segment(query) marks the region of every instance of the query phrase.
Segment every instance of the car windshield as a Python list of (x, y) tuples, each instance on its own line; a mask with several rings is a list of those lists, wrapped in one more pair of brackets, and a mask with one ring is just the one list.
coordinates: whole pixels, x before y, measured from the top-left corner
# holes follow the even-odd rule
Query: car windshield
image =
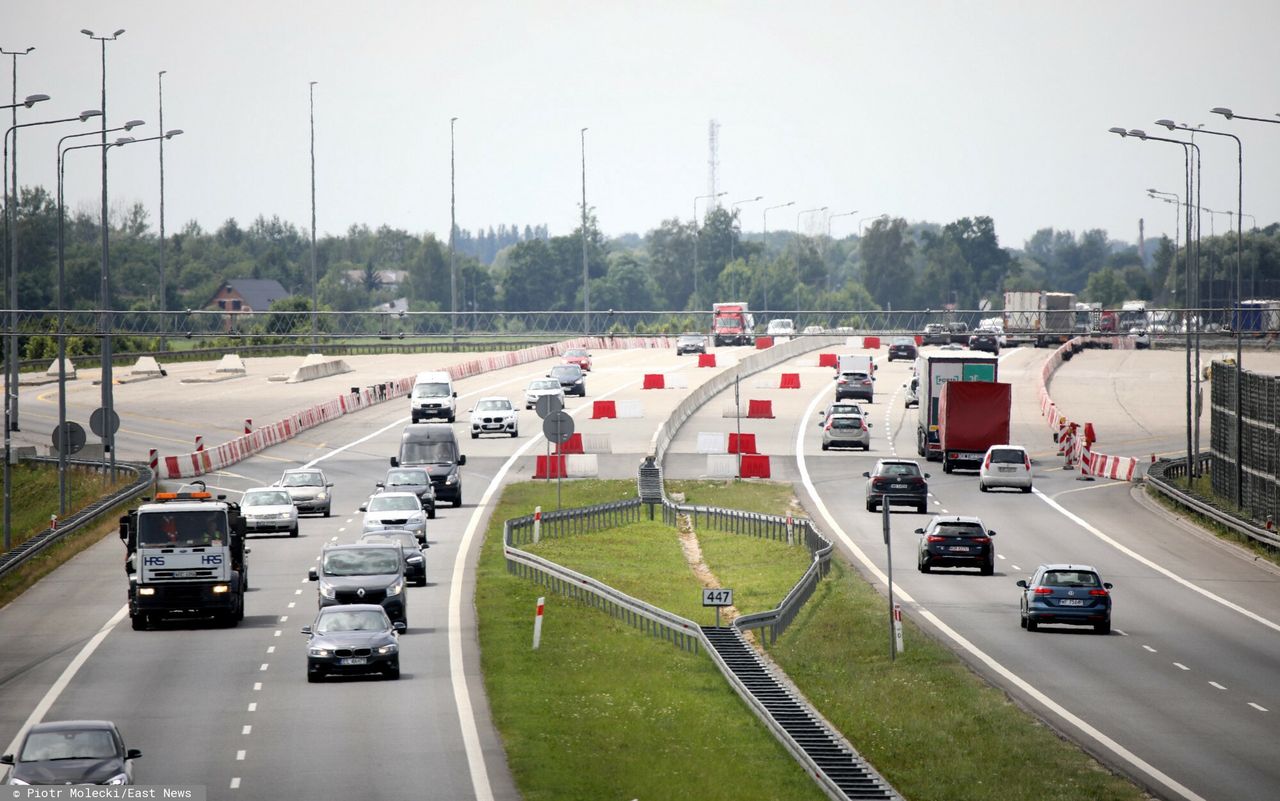
[(991, 462), (1005, 464), (1024, 464), (1024, 451), (1013, 449), (994, 449), (991, 454)]
[(569, 349), (563, 354), (567, 357), (586, 357), (590, 354), (584, 349)]
[(246, 492), (242, 499), (242, 507), (284, 505), (290, 505), (292, 502), (287, 492), (280, 490), (263, 490)]
[(434, 383), (423, 383), (415, 385), (413, 389), (413, 397), (417, 398), (449, 396), (450, 392), (448, 383), (432, 382)]
[(1100, 587), (1101, 583), (1097, 575), (1090, 571), (1062, 570), (1052, 570), (1046, 572), (1041, 582), (1042, 586), (1052, 587), (1085, 588)]
[(420, 486), (430, 484), (429, 476), (425, 470), (393, 470), (388, 472), (387, 479), (385, 483), (386, 486)]
[(855, 417), (835, 417), (832, 421), (832, 429), (855, 429), (859, 430), (863, 427), (861, 418)]
[(740, 319), (733, 317), (720, 317), (715, 320), (714, 323), (717, 328), (731, 328), (736, 329), (742, 326)]
[(281, 482), (282, 486), (289, 487), (317, 487), (323, 485), (323, 481), (320, 473), (312, 472), (294, 472), (290, 473), (285, 473)]
[(367, 505), (367, 511), (372, 512), (401, 511), (413, 511), (421, 508), (420, 502), (415, 496), (399, 495), (378, 495), (371, 498)]
[(508, 411), (513, 408), (509, 400), (481, 400), (476, 407), (476, 411)]
[(435, 441), (431, 442), (406, 442), (402, 444), (400, 461), (413, 464), (438, 463), (451, 463), (455, 461), (455, 443), (446, 441)]
[(28, 737), (21, 752), (20, 761), (27, 762), (73, 759), (104, 759), (119, 755), (117, 745), (111, 732), (99, 728), (94, 730), (35, 732)]
[(529, 390), (558, 390), (560, 386), (559, 382), (551, 379), (540, 379), (532, 382), (529, 386)]
[(974, 537), (985, 536), (985, 529), (980, 523), (972, 521), (950, 521), (937, 523), (930, 533), (946, 536), (967, 537)]
[(418, 545), (416, 537), (412, 533), (404, 532), (380, 532), (377, 536), (400, 547), (402, 551), (407, 550), (411, 550), (416, 551), (420, 549)]
[(920, 471), (918, 466), (913, 463), (888, 463), (880, 466), (877, 471), (877, 475), (894, 477), (895, 476), (920, 476)]
[(226, 541), (227, 526), (226, 513), (222, 511), (187, 510), (174, 511), (149, 512), (138, 515), (138, 545), (143, 546), (186, 547), (207, 547), (221, 544)]
[(389, 619), (382, 610), (337, 610), (322, 612), (314, 627), (314, 631), (320, 634), (351, 631), (385, 631), (390, 628)]
[(859, 406), (855, 404), (832, 404), (828, 411), (828, 415), (845, 414), (860, 414), (861, 410)]
[(347, 576), (385, 574), (396, 573), (400, 568), (401, 561), (399, 555), (385, 547), (375, 548), (353, 548), (330, 551), (324, 555), (323, 568), (325, 575), (334, 576)]
[(569, 378), (577, 378), (581, 376), (581, 369), (575, 365), (560, 365), (552, 368), (551, 372), (553, 376), (560, 379)]
[(928, 333), (939, 333), (944, 330), (944, 326), (940, 324), (927, 324), (924, 330)]
[(683, 343), (699, 343), (702, 339), (702, 335), (689, 334), (679, 336), (679, 341)]
[(914, 341), (907, 339), (903, 338), (895, 339), (892, 344), (896, 346), (914, 346)]

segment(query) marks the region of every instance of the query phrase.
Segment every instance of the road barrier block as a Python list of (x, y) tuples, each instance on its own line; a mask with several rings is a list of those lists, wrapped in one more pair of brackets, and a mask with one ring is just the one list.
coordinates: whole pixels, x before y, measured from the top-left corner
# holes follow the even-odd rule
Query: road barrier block
[(607, 433), (582, 433), (583, 453), (589, 454), (608, 453), (612, 453), (611, 442), (611, 435)]
[(713, 353), (700, 353), (698, 356), (698, 362), (697, 366), (700, 368), (707, 367), (716, 367), (716, 355)]
[(871, 349), (875, 350), (880, 348), (880, 337), (876, 336), (865, 336), (863, 339), (863, 347), (866, 349)]
[(706, 473), (709, 478), (732, 478), (738, 475), (738, 463), (739, 457), (735, 454), (708, 454)]
[(704, 454), (722, 454), (727, 452), (726, 439), (726, 435), (722, 432), (699, 432), (697, 439), (697, 452)]
[(774, 417), (771, 400), (763, 400), (749, 399), (747, 418), (771, 419)]
[(688, 389), (688, 378), (686, 374), (682, 373), (668, 373), (664, 375), (664, 382), (665, 388), (672, 389)]
[(740, 478), (771, 478), (770, 463), (770, 457), (766, 455), (754, 454), (744, 454), (740, 456), (741, 462)]
[(734, 453), (753, 454), (758, 453), (756, 446), (756, 435), (753, 433), (747, 433), (739, 434), (735, 432), (731, 432), (728, 436), (728, 440), (727, 449), (729, 453)]
[(592, 419), (612, 419), (618, 417), (616, 405), (616, 402), (612, 400), (598, 400), (593, 402), (592, 413)]
[(661, 389), (665, 388), (665, 378), (663, 374), (644, 374), (642, 389), (646, 390), (653, 389)]
[(782, 373), (779, 388), (784, 389), (801, 389), (799, 373)]
[(623, 400), (617, 402), (617, 417), (627, 419), (635, 419), (642, 418), (644, 415), (642, 402), (637, 400)]
[(769, 336), (763, 336), (757, 338), (755, 342), (756, 349), (761, 350), (771, 348), (774, 344), (774, 338)]
[(553, 454), (552, 456), (540, 455), (536, 456), (535, 472), (534, 478), (543, 479), (566, 477), (566, 459), (564, 455)]
[(836, 353), (820, 353), (818, 356), (818, 366), (836, 368), (838, 365), (838, 358)]
[(575, 432), (563, 443), (557, 446), (557, 452), (560, 454), (584, 454), (582, 434), (579, 432)]

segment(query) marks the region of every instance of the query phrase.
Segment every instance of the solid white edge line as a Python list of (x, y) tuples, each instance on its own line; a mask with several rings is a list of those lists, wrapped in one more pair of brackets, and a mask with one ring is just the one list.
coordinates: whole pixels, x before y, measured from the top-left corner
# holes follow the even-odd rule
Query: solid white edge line
[[(939, 631), (1014, 686), (1112, 753), (1189, 801), (1207, 801), (1203, 797), (1185, 787), (1067, 709), (1014, 673), (960, 634), (919, 603), (908, 593), (895, 584), (893, 589), (895, 596), (912, 605), (916, 612), (931, 623)], [(853, 542), (834, 518), (822, 500), (808, 472), (803, 444), (803, 427), (799, 425), (796, 441), (796, 458), (801, 480), (823, 519), (833, 532), (866, 569), (872, 575), (883, 585), (888, 586), (888, 578), (857, 544)], [(820, 391), (807, 408), (803, 419), (810, 418), (822, 395)]]
[(16, 753), (23, 737), (29, 728), (41, 722), (46, 714), (79, 670), (115, 627), (128, 613), (128, 605), (123, 605), (81, 649), (45, 694), (15, 735), (8, 747), (4, 752), (10, 754)]
[[(456, 552), (450, 584), (448, 607), (448, 634), (450, 673), (456, 706), (458, 711), (464, 748), (475, 794), (476, 801), (492, 801), (493, 795), (488, 776), (464, 669), (461, 623), (463, 586), (467, 556), (492, 497), (501, 485), (506, 474), (524, 454), (544, 437), (539, 433), (528, 440), (507, 459), (491, 480), (471, 516)], [(602, 399), (639, 383), (635, 381), (596, 397)], [(577, 414), (591, 408), (592, 404), (583, 404), (569, 414)]]

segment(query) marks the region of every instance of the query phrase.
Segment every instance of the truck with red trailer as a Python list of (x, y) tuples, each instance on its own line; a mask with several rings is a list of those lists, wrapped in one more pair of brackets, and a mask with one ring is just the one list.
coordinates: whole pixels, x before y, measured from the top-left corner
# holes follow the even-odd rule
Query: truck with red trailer
[(917, 392), (918, 404), (917, 453), (931, 461), (938, 461), (942, 457), (939, 436), (939, 415), (940, 397), (943, 387), (949, 382), (994, 382), (998, 380), (999, 358), (993, 355), (984, 353), (950, 353), (944, 352), (921, 355), (917, 360), (915, 372), (919, 382)]
[(712, 337), (715, 345), (753, 345), (755, 340), (754, 331), (754, 319), (747, 302), (725, 302), (713, 304), (713, 318)]
[(939, 398), (938, 427), (939, 444), (944, 473), (950, 473), (957, 468), (979, 468), (989, 446), (1009, 444), (1011, 404), (1011, 385), (1007, 383), (980, 381), (950, 381), (943, 385)]

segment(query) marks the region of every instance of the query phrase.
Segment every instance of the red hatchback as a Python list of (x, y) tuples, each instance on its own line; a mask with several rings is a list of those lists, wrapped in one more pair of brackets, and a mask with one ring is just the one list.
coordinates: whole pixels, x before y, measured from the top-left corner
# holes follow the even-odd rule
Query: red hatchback
[(590, 372), (592, 368), (592, 355), (585, 349), (570, 349), (565, 352), (564, 357), (565, 363), (578, 365), (584, 372)]

